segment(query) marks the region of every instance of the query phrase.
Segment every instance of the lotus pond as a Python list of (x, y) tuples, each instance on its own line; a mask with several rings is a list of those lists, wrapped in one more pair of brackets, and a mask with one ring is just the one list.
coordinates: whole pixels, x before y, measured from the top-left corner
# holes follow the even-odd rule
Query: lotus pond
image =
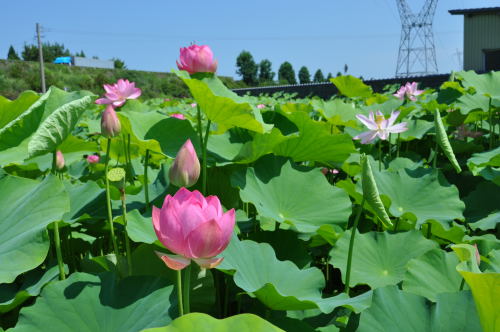
[(125, 80), (105, 87), (104, 98), (85, 91), (66, 92), (53, 86), (43, 95), (28, 90), (13, 101), (0, 97), (0, 331), (153, 331), (376, 331), (500, 331), (500, 146), (500, 73), (456, 72), (438, 90), (419, 90), (416, 85), (386, 87), (386, 93), (375, 93), (359, 79), (345, 75), (332, 79), (340, 94), (327, 101), (316, 98), (297, 99), (287, 95), (254, 97), (238, 96), (226, 88), (213, 73), (175, 72), (189, 88), (193, 99), (140, 99), (140, 88)]

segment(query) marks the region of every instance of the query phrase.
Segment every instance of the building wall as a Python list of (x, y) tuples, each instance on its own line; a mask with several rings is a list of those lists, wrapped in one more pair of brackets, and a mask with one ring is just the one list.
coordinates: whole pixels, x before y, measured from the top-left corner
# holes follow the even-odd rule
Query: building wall
[(494, 49), (500, 49), (500, 14), (489, 13), (485, 14), (464, 15), (464, 69), (467, 70), (484, 71), (484, 55), (483, 50)]
[(73, 65), (83, 67), (103, 68), (104, 69), (113, 69), (114, 67), (114, 62), (110, 60), (104, 60), (88, 58), (80, 57), (73, 57)]

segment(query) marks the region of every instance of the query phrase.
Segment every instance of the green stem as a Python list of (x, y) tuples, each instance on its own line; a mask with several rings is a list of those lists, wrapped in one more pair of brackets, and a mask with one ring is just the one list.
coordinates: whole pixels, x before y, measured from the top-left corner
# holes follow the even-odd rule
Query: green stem
[(53, 223), (54, 229), (54, 238), (56, 253), (58, 263), (59, 275), (59, 279), (63, 281), (66, 277), (65, 278), (64, 266), (61, 249), (61, 245), (60, 236), (59, 232), (58, 221), (57, 221)]
[(118, 252), (118, 248), (115, 236), (113, 221), (111, 201), (110, 194), (110, 189), (109, 180), (107, 175), (109, 166), (109, 159), (111, 144), (111, 138), (108, 138), (106, 151), (105, 168), (104, 177), (105, 175), (106, 198), (107, 207), (108, 221), (110, 228), (110, 234), (113, 246), (113, 250), (117, 260), (117, 264), (119, 264)]
[(382, 149), (381, 144), (382, 146), (382, 140), (379, 140), (378, 149), (379, 160), (378, 163), (379, 167), (379, 171), (381, 171), (382, 165), (381, 167), (382, 157)]
[(389, 146), (388, 152), (389, 158), (390, 161), (392, 158), (392, 153), (391, 149), (392, 151), (391, 140), (391, 135), (393, 134), (389, 134), (388, 140)]
[(148, 148), (146, 151), (144, 169), (144, 183), (146, 206), (146, 210), (149, 210), (150, 206), (149, 195), (149, 190), (148, 171), (148, 167), (150, 152)]
[(190, 298), (191, 278), (191, 264), (184, 269), (183, 295), (184, 303), (184, 313), (186, 314), (190, 313)]
[(396, 157), (399, 158), (400, 154), (400, 133), (398, 133), (397, 138), (397, 152)]
[(398, 218), (397, 217), (394, 227), (394, 232), (397, 232), (398, 230), (399, 223), (400, 219)]
[(200, 143), (200, 147), (204, 146), (203, 145), (203, 139), (202, 126), (201, 111), (199, 106), (197, 106), (197, 124), (199, 139)]
[(492, 149), (493, 145), (494, 132), (493, 119), (492, 115), (493, 115), (491, 104), (492, 104), (492, 99), (490, 96), (489, 101), (489, 141), (489, 149)]
[(52, 168), (51, 172), (52, 174), (56, 174), (56, 151), (53, 152), (52, 164)]
[(465, 279), (463, 277), (460, 285), (459, 291), (462, 291), (464, 287), (465, 283)]
[(433, 168), (435, 169), (437, 165), (438, 154), (439, 148), (439, 144), (437, 139), (437, 135), (436, 137), (436, 141), (435, 150), (433, 161)]
[(124, 189), (123, 188), (123, 192), (121, 194), (121, 198), (122, 216), (124, 224), (124, 233), (125, 239), (126, 253), (128, 269), (128, 274), (131, 275), (132, 273), (132, 266), (131, 253), (130, 242), (127, 229), (127, 216), (126, 201)]
[(345, 291), (348, 295), (349, 291), (350, 275), (351, 271), (352, 257), (354, 242), (356, 230), (359, 222), (360, 217), (362, 212), (365, 199), (363, 198), (361, 204), (355, 218), (354, 223), (352, 229), (349, 245), (347, 264), (346, 277)]
[(207, 126), (204, 139), (203, 139), (202, 160), (202, 194), (205, 195), (207, 194), (207, 187), (206, 183), (207, 179), (207, 146), (210, 128), (211, 122), (212, 121), (208, 120)]
[(177, 270), (177, 284), (178, 302), (179, 312), (180, 316), (183, 316), (184, 314), (183, 298), (182, 291), (183, 293), (182, 283), (181, 270)]
[(431, 223), (427, 223), (427, 239), (430, 239), (432, 234), (432, 225)]
[(225, 275), (223, 279), (225, 281), (224, 294), (224, 303), (223, 314), (223, 318), (228, 317), (229, 303), (229, 283)]

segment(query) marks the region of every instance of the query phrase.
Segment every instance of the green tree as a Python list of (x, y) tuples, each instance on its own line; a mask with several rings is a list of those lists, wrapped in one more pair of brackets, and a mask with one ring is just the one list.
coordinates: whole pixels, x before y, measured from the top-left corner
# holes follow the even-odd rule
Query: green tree
[[(42, 46), (44, 62), (52, 62), (58, 57), (65, 56), (69, 56), (71, 55), (68, 49), (65, 48), (63, 44), (55, 43), (54, 44), (48, 43), (43, 43)], [(38, 51), (38, 46), (34, 45), (29, 45), (25, 44), (22, 52), (22, 56), (23, 60), (28, 61), (38, 61), (39, 56)]]
[(259, 64), (259, 75), (258, 75), (260, 83), (271, 82), (273, 81), (275, 74), (272, 70), (272, 63), (267, 59), (263, 59)]
[(325, 78), (321, 70), (319, 68), (315, 73), (313, 78), (313, 82), (318, 83), (324, 82), (325, 80)]
[(121, 60), (117, 58), (113, 58), (112, 60), (114, 61), (114, 68), (117, 69), (127, 69), (126, 65), (125, 65), (124, 61)]
[(20, 60), (20, 58), (16, 52), (12, 45), (9, 48), (7, 58), (9, 60)]
[(332, 78), (333, 78), (332, 74), (330, 73), (328, 73), (327, 77), (327, 81), (328, 81)]
[(295, 72), (292, 65), (288, 62), (286, 61), (280, 65), (278, 72), (278, 78), (280, 83), (289, 84), (297, 84), (296, 78), (295, 76)]
[(310, 75), (309, 71), (306, 66), (302, 66), (299, 71), (298, 76), (300, 84), (304, 84), (309, 83), (311, 82)]
[(236, 73), (241, 76), (243, 81), (248, 85), (257, 85), (257, 75), (258, 67), (253, 58), (250, 52), (244, 50), (238, 55), (236, 62), (237, 69)]

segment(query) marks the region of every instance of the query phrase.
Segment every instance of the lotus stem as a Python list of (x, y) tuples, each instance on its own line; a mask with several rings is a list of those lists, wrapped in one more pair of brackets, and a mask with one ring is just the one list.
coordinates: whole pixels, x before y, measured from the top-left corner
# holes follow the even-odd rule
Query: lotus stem
[(182, 296), (183, 291), (182, 284), (181, 270), (177, 270), (177, 284), (178, 302), (179, 312), (180, 316), (183, 316), (184, 314), (183, 299), (183, 294)]
[(489, 117), (489, 149), (492, 149), (493, 145), (494, 134), (493, 115), (491, 104), (492, 104), (492, 99), (490, 96), (489, 101), (489, 111), (488, 109)]
[(378, 159), (379, 172), (381, 171), (382, 165), (381, 167), (382, 157), (382, 140), (379, 140), (378, 149), (379, 161)]
[(146, 149), (145, 161), (144, 166), (144, 182), (145, 196), (146, 206), (146, 210), (150, 210), (149, 191), (148, 170), (148, 165), (149, 161), (150, 153), (149, 149)]
[(184, 279), (183, 286), (182, 290), (183, 294), (182, 296), (184, 300), (184, 313), (186, 314), (190, 313), (190, 298), (191, 278), (191, 264), (184, 269)]
[(427, 225), (427, 239), (431, 239), (432, 233), (432, 224), (428, 222)]
[(352, 258), (353, 249), (355, 236), (356, 231), (359, 221), (365, 200), (364, 196), (361, 203), (361, 204), (355, 218), (354, 223), (352, 229), (349, 245), (347, 264), (346, 276), (345, 291), (348, 295), (349, 291), (350, 277), (351, 272)]
[(463, 277), (460, 285), (459, 290), (460, 291), (462, 291), (464, 287), (465, 283), (465, 279)]
[[(132, 273), (132, 265), (131, 254), (130, 241), (128, 236), (127, 225), (127, 217), (126, 200), (125, 191), (126, 190), (122, 189), (121, 196), (122, 218), (123, 218), (124, 226), (125, 245), (126, 249), (126, 253), (128, 269), (128, 274), (131, 275)], [(125, 179), (122, 181), (125, 182)]]
[(437, 163), (438, 154), (439, 150), (439, 143), (436, 135), (436, 140), (435, 151), (433, 161), (433, 168), (436, 169)]
[(58, 264), (59, 274), (59, 279), (62, 280), (66, 279), (64, 269), (64, 264), (62, 256), (61, 247), (60, 233), (59, 232), (58, 221), (53, 222), (54, 232), (54, 240)]
[(396, 158), (399, 158), (400, 154), (400, 133), (398, 133), (397, 138), (397, 143), (396, 141), (397, 147), (397, 149)]
[(109, 180), (107, 176), (108, 172), (109, 164), (109, 158), (111, 146), (111, 138), (108, 138), (107, 141), (106, 155), (105, 164), (105, 177), (106, 197), (108, 220), (110, 228), (110, 234), (113, 246), (113, 250), (117, 260), (117, 264), (119, 264), (118, 253), (118, 248), (115, 236), (113, 221), (111, 201), (110, 194), (110, 189)]
[(207, 126), (204, 139), (203, 141), (202, 158), (202, 170), (203, 168), (202, 175), (202, 191), (203, 195), (207, 195), (207, 145), (208, 141), (211, 122), (212, 121), (208, 120)]

